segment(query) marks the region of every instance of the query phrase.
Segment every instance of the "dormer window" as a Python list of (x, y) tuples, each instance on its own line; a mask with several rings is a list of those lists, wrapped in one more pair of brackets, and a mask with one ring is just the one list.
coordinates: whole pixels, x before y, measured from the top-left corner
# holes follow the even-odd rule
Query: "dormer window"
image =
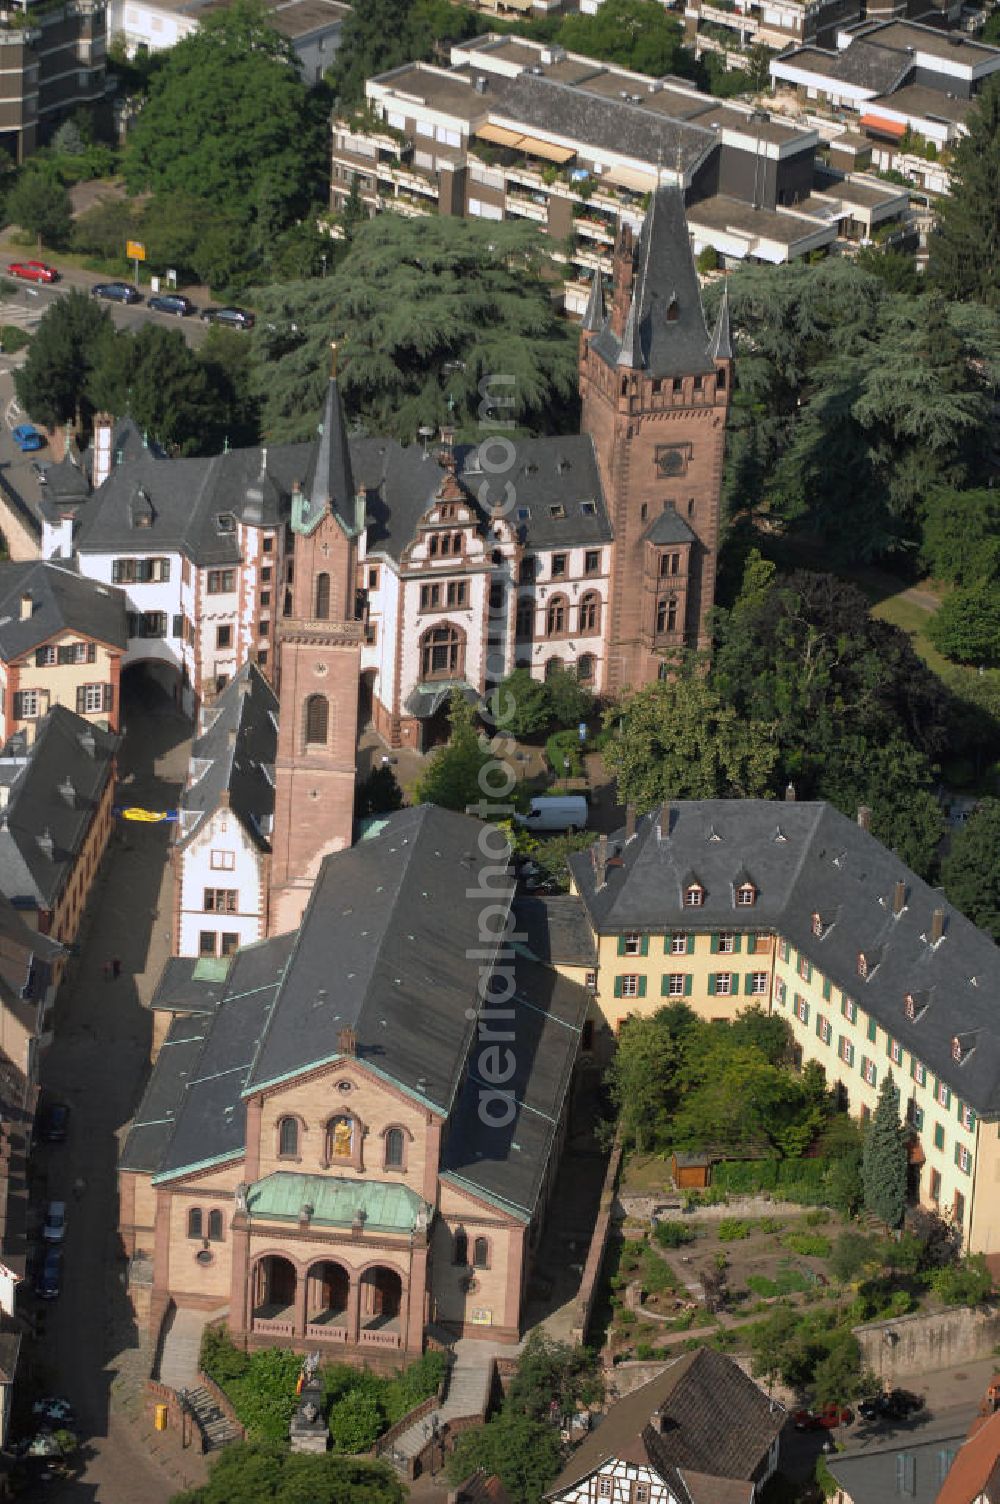
[(951, 1051), (953, 1060), (959, 1063), (963, 1060), (963, 1051), (962, 1044), (957, 1036), (952, 1039)]
[[(823, 922), (821, 916), (817, 911), (812, 914), (811, 924), (812, 934), (817, 937), (821, 937), (823, 933)], [(860, 970), (860, 957), (859, 959), (859, 970), (860, 974), (865, 975)]]
[(694, 908), (703, 906), (704, 898), (704, 889), (700, 884), (694, 883), (687, 886), (684, 896), (684, 902), (685, 906)]
[(863, 979), (867, 978), (869, 970), (869, 964), (868, 959), (863, 952), (859, 952), (857, 958), (857, 974)]
[(550, 517), (554, 520), (564, 519), (566, 515), (565, 506), (560, 503), (550, 505), (549, 510)]
[(743, 883), (737, 888), (736, 895), (736, 900), (737, 906), (754, 906), (756, 899), (756, 891), (755, 886), (751, 883)]
[(217, 532), (221, 534), (231, 534), (235, 532), (236, 528), (236, 520), (235, 515), (231, 512), (217, 514), (215, 521)]
[(913, 995), (909, 993), (905, 995), (904, 1006), (904, 1012), (907, 1019), (911, 1021), (915, 1021), (917, 1014), (917, 1008), (916, 1001)]
[(951, 1047), (952, 1060), (960, 1064), (965, 1061), (975, 1048), (975, 1033), (965, 1033), (953, 1037)]

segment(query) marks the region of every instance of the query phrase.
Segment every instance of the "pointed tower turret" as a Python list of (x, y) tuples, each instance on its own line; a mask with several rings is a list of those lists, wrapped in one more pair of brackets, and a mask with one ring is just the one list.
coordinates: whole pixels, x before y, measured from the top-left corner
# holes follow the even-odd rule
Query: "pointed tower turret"
[(638, 332), (638, 298), (633, 294), (626, 321), (617, 362), (619, 367), (637, 370), (641, 368), (642, 363)]
[(339, 518), (348, 530), (354, 529), (356, 491), (353, 478), (345, 416), (337, 377), (335, 346), (333, 360), (318, 435), (302, 489), (293, 499), (292, 530), (308, 534), (315, 528), (321, 517), (330, 513)]
[(605, 320), (605, 305), (602, 274), (598, 268), (594, 274), (591, 284), (587, 307), (584, 316), (582, 326), (583, 332), (592, 334), (597, 333), (603, 328)]
[(731, 360), (733, 356), (731, 343), (728, 286), (728, 280), (725, 285), (722, 299), (709, 347), (709, 354), (713, 360)]

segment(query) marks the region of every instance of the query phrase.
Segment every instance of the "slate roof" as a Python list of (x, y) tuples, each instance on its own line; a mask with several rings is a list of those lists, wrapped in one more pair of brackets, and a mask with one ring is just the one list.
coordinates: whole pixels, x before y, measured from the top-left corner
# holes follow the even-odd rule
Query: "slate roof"
[[(60, 634), (69, 631), (122, 651), (127, 647), (126, 602), (122, 590), (84, 577), (64, 566), (40, 560), (0, 563), (0, 657), (8, 663)], [(21, 598), (30, 594), (33, 603), (31, 615), (21, 620)]]
[[(121, 1167), (170, 1179), (203, 1164), (239, 1157), (245, 1145), (245, 1097), (263, 1086), (344, 1057), (343, 1028), (354, 1030), (359, 1065), (401, 1086), (449, 1117), (441, 1170), (452, 1182), (523, 1220), (530, 1221), (543, 1181), (577, 1053), (590, 993), (523, 954), (515, 957), (515, 998), (494, 1021), (487, 1006), (478, 1016), (483, 895), (502, 906), (509, 900), (513, 880), (501, 879), (478, 852), (479, 821), (434, 807), (424, 806), (391, 815), (378, 836), (326, 859), (298, 932), (239, 950), (214, 1012), (189, 1012), (174, 1020), (122, 1152)], [(503, 1098), (499, 1124), (481, 1112), (484, 1091), (496, 1093), (480, 1065), (478, 1043), (511, 1032), (517, 1071), (500, 1094), (512, 1093), (510, 1123)], [(194, 972), (174, 960), (156, 992), (161, 1006), (189, 1006)]]
[(696, 535), (673, 506), (665, 508), (653, 518), (643, 534), (643, 539), (656, 545), (689, 544), (697, 541)]
[[(479, 972), (480, 871), (497, 865), (482, 854), (477, 841), (479, 823), (463, 815), (426, 805), (396, 813), (377, 837), (325, 859), (295, 942), (279, 1000), (245, 1086), (248, 1092), (341, 1056), (340, 1031), (354, 1030), (358, 1060), (446, 1113), (450, 1110), (472, 1038)], [(493, 902), (510, 903), (513, 879), (494, 887)]]
[[(442, 1176), (486, 1198), (524, 1221), (530, 1221), (544, 1180), (564, 1100), (570, 1081), (591, 996), (586, 989), (520, 954), (514, 962), (515, 994), (495, 1008), (485, 1002), (480, 1015), (478, 1040), (473, 1041), (468, 1072), (448, 1127), (442, 1162)], [(495, 1082), (485, 1079), (482, 1059), (493, 1040), (505, 1040), (515, 1063), (514, 1074), (498, 1092)]]
[[(734, 1360), (703, 1346), (672, 1361), (663, 1373), (613, 1405), (598, 1426), (578, 1446), (545, 1497), (553, 1499), (611, 1459), (623, 1458), (649, 1465), (669, 1481), (676, 1470), (718, 1478), (746, 1481), (753, 1479), (786, 1421), (786, 1411), (749, 1378)], [(656, 1410), (662, 1416), (658, 1429), (650, 1422)]]
[(220, 968), (220, 974), (207, 973), (202, 958), (184, 957), (170, 957), (164, 965), (149, 1005), (152, 1010), (180, 1013), (212, 1013), (226, 992), (231, 964), (228, 960)]
[(187, 844), (199, 830), (204, 819), (218, 808), (223, 798), (256, 845), (263, 851), (270, 850), (268, 836), (274, 809), (273, 765), (276, 757), (278, 699), (266, 678), (254, 664), (248, 662), (229, 682), (211, 708), (211, 724), (192, 745), (190, 773), (193, 780), (181, 796), (181, 847)]
[(303, 489), (313, 511), (323, 512), (329, 507), (349, 529), (353, 530), (355, 519), (354, 501), (356, 492), (343, 408), (335, 374), (328, 383), (317, 442), (313, 444)]
[(588, 967), (596, 965), (596, 947), (583, 904), (577, 897), (568, 895), (538, 896), (519, 893), (514, 902), (515, 935), (525, 937), (520, 942), (538, 960), (550, 965), (567, 964)]
[(235, 954), (226, 992), (212, 1017), (191, 1014), (174, 1020), (127, 1138), (120, 1164), (122, 1168), (152, 1173), (167, 1179), (193, 1167), (240, 1157), (245, 1147), (245, 1105), (241, 1092), (269, 1018), (295, 937), (288, 934), (242, 948)]
[[(711, 373), (715, 368), (710, 352), (710, 336), (706, 325), (681, 192), (675, 187), (662, 187), (653, 193), (635, 254), (635, 276), (629, 322), (621, 341), (615, 336), (608, 321), (590, 346), (611, 365), (640, 369), (657, 378)], [(676, 303), (676, 318), (668, 319), (670, 305)]]
[[(597, 888), (593, 851), (570, 856), (569, 865), (593, 927), (599, 932), (774, 929), (921, 1061), (982, 1117), (1000, 1118), (1000, 1034), (996, 1032), (995, 1000), (1000, 990), (1000, 948), (862, 827), (825, 803), (720, 800), (678, 802), (669, 807), (669, 830), (660, 836), (657, 812), (638, 820), (636, 837), (625, 845), (622, 832), (610, 841), (606, 885)], [(735, 888), (743, 873), (759, 889), (752, 908), (736, 908)], [(706, 888), (703, 907), (685, 908), (682, 891), (693, 876)], [(927, 1003), (915, 1020), (907, 1020), (903, 1007), (909, 992)], [(955, 1035), (971, 1037), (960, 1063), (951, 1054)], [(943, 939), (930, 943), (934, 911), (943, 914)], [(897, 882), (904, 884), (904, 909), (894, 917), (893, 898)], [(865, 980), (858, 973), (859, 952), (873, 959)], [(820, 914), (822, 936), (813, 934), (813, 913)]]
[[(941, 1490), (949, 1475), (945, 1470), (945, 1459), (963, 1452), (964, 1431), (956, 1426), (954, 1420), (922, 1425), (918, 1433), (894, 1435), (866, 1446), (863, 1451), (836, 1453), (826, 1460), (839, 1486), (845, 1490), (854, 1504), (885, 1504), (886, 1500), (902, 1497), (916, 1504), (970, 1504), (977, 1495), (972, 1490), (951, 1494)], [(907, 1457), (908, 1491), (900, 1496), (897, 1481), (900, 1457)], [(960, 1481), (963, 1475), (956, 1471), (955, 1481)], [(951, 1471), (956, 1470), (957, 1462), (952, 1462)], [(993, 1435), (995, 1443), (997, 1430), (994, 1426)]]
[(9, 786), (8, 803), (0, 812), (0, 891), (19, 907), (51, 909), (71, 873), (101, 795), (111, 775), (118, 739), (61, 706), (55, 706), (37, 724), (35, 742), (27, 749), (23, 734), (14, 735), (0, 754), (0, 781)]

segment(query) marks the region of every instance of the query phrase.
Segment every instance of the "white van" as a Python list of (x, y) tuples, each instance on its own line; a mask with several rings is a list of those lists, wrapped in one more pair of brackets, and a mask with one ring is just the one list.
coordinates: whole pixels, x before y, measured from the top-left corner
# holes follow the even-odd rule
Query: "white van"
[(581, 795), (541, 796), (532, 798), (529, 811), (526, 815), (516, 814), (514, 818), (519, 825), (535, 833), (547, 833), (566, 832), (585, 829), (587, 825), (588, 809), (586, 798)]

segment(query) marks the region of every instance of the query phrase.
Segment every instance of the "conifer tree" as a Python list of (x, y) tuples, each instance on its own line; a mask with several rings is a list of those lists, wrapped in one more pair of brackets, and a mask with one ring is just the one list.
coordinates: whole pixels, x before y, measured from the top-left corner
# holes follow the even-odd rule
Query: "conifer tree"
[(883, 1080), (874, 1114), (865, 1136), (862, 1163), (862, 1178), (865, 1209), (894, 1230), (901, 1226), (905, 1209), (908, 1160), (906, 1138), (899, 1111), (899, 1094), (890, 1071)]
[(967, 133), (954, 145), (950, 170), (950, 192), (938, 202), (938, 224), (929, 241), (929, 271), (935, 283), (949, 296), (961, 301), (976, 301), (1000, 309), (1000, 283), (996, 271), (1000, 256), (1000, 78), (995, 75), (984, 87), (967, 118)]

